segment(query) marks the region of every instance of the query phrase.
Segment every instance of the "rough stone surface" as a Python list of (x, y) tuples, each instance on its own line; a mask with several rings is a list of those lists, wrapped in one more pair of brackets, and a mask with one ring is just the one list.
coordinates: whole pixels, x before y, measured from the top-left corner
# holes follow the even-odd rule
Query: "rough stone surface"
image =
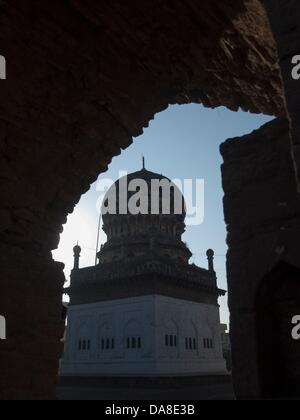
[[(297, 192), (297, 186), (294, 174), (294, 168), (289, 145), (289, 122), (284, 119), (276, 119), (246, 137), (228, 140), (220, 147), (224, 160), (222, 171), (225, 195), (224, 202), (225, 220), (227, 225), (229, 250), (227, 264), (228, 273), (229, 305), (231, 313), (231, 333), (236, 396), (243, 398), (257, 398), (262, 396), (259, 374), (256, 320), (257, 313), (256, 300), (259, 288), (264, 277), (282, 261), (300, 269), (298, 240), (300, 232), (300, 196)], [(280, 368), (274, 365), (274, 370)], [(275, 349), (278, 343), (274, 343)]]
[(291, 124), (291, 138), (293, 145), (293, 155), (296, 166), (298, 182), (300, 189), (300, 128), (299, 117), (300, 105), (299, 101), (300, 93), (300, 80), (295, 80), (292, 76), (292, 70), (294, 66), (292, 63), (293, 56), (300, 55), (300, 9), (298, 0), (279, 0), (275, 1), (269, 0), (264, 0), (263, 2), (266, 8), (272, 29), (277, 45), (279, 62), (280, 64), (285, 93), (285, 100), (289, 115)]
[[(239, 109), (277, 115), (286, 115), (275, 45), (264, 9), (258, 0), (195, 1), (189, 0), (102, 1), (78, 0), (42, 2), (26, 0), (20, 2), (0, 1), (0, 52), (7, 60), (7, 80), (1, 80), (0, 127), (0, 231), (1, 259), (0, 310), (8, 319), (8, 341), (0, 343), (0, 398), (53, 398), (59, 354), (62, 323), (60, 302), (63, 280), (62, 267), (52, 261), (50, 251), (57, 247), (60, 232), (68, 214), (111, 159), (132, 143), (132, 138), (140, 134), (157, 112), (162, 111), (170, 104), (195, 102), (210, 107), (223, 105), (233, 110)], [(298, 11), (300, 7), (293, 1), (279, 1), (276, 9), (280, 15), (286, 4), (293, 4)], [(283, 30), (294, 12), (291, 8), (289, 16), (283, 15)], [(277, 14), (269, 18), (276, 27)], [(293, 93), (291, 89), (289, 103), (293, 104)], [(286, 45), (280, 51), (284, 55)]]

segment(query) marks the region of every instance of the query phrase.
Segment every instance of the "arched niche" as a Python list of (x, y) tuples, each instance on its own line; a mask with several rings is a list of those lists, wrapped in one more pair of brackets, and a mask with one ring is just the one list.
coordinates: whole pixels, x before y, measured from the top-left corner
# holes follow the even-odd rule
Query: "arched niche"
[(261, 393), (261, 397), (268, 398), (279, 398), (296, 395), (300, 396), (300, 341), (293, 340), (292, 333), (293, 326), (292, 321), (293, 317), (300, 314), (300, 269), (284, 262), (279, 262), (262, 280), (256, 298), (256, 319), (257, 341), (257, 353), (259, 377)]

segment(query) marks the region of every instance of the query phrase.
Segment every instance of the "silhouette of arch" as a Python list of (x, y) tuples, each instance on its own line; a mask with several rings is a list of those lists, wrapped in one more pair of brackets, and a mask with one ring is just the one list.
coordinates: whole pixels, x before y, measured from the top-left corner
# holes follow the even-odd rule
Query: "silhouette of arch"
[(287, 396), (300, 395), (300, 341), (293, 340), (292, 335), (292, 319), (295, 315), (300, 314), (300, 269), (288, 264), (284, 262), (281, 262), (263, 278), (256, 297), (256, 315), (257, 347), (258, 367), (261, 393), (261, 397), (266, 398), (281, 398)]
[(166, 330), (173, 333), (178, 333), (178, 326), (176, 322), (171, 318), (168, 318), (164, 320), (164, 325)]

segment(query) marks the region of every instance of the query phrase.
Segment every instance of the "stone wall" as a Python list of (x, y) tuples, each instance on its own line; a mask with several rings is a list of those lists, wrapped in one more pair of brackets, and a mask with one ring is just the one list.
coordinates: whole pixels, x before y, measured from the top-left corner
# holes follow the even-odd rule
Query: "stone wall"
[(298, 240), (300, 233), (300, 198), (297, 189), (289, 143), (289, 122), (284, 119), (278, 119), (267, 124), (260, 129), (245, 137), (228, 140), (221, 147), (224, 163), (222, 168), (223, 186), (225, 192), (224, 203), (225, 220), (227, 225), (229, 250), (227, 263), (228, 275), (229, 301), (231, 316), (231, 332), (235, 387), (237, 396), (244, 398), (258, 398), (261, 394), (258, 367), (258, 358), (256, 320), (256, 297), (263, 278), (281, 261), (300, 268)]
[(65, 279), (62, 270), (63, 265), (41, 256), (16, 246), (1, 243), (0, 248), (1, 282), (1, 291), (0, 304), (1, 312), (5, 314), (7, 325), (7, 341), (0, 341), (1, 358), (0, 393), (0, 399), (36, 399), (55, 398), (56, 372), (58, 368), (58, 360), (62, 352), (62, 345), (60, 341), (64, 332), (61, 291)]
[(267, 11), (271, 26), (277, 45), (279, 60), (285, 92), (285, 100), (289, 115), (291, 126), (291, 138), (293, 146), (293, 153), (297, 169), (298, 182), (300, 186), (300, 127), (299, 116), (300, 106), (299, 102), (300, 92), (300, 80), (293, 80), (292, 73), (293, 66), (292, 61), (293, 56), (300, 55), (300, 8), (299, 1), (295, 0), (262, 0), (265, 6)]
[[(139, 135), (156, 113), (175, 103), (202, 103), (210, 108), (223, 105), (229, 108), (278, 115), (286, 115), (275, 45), (264, 9), (258, 0), (213, 0), (201, 2), (172, 0), (147, 0), (142, 2), (117, 0), (113, 2), (83, 0), (40, 2), (25, 0), (19, 3), (2, 1), (0, 5), (0, 51), (7, 61), (7, 80), (1, 80), (0, 127), (0, 259), (0, 314), (7, 316), (8, 340), (0, 343), (0, 398), (50, 398), (54, 396), (55, 377), (57, 373), (62, 325), (60, 301), (63, 281), (62, 266), (52, 261), (50, 251), (57, 247), (62, 226), (75, 205), (111, 160), (132, 142), (132, 138)], [(291, 2), (278, 2), (282, 7)]]

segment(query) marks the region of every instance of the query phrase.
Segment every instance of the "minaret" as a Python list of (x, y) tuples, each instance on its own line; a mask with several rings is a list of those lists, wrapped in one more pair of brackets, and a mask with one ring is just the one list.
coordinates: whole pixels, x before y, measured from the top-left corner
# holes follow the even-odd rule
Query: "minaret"
[(74, 270), (78, 270), (79, 268), (79, 263), (81, 251), (81, 247), (80, 247), (77, 242), (77, 245), (73, 248), (74, 254)]
[(208, 262), (208, 266), (209, 272), (213, 273), (215, 272), (214, 267), (214, 256), (215, 254), (213, 250), (211, 249), (209, 249), (206, 254), (207, 256)]

